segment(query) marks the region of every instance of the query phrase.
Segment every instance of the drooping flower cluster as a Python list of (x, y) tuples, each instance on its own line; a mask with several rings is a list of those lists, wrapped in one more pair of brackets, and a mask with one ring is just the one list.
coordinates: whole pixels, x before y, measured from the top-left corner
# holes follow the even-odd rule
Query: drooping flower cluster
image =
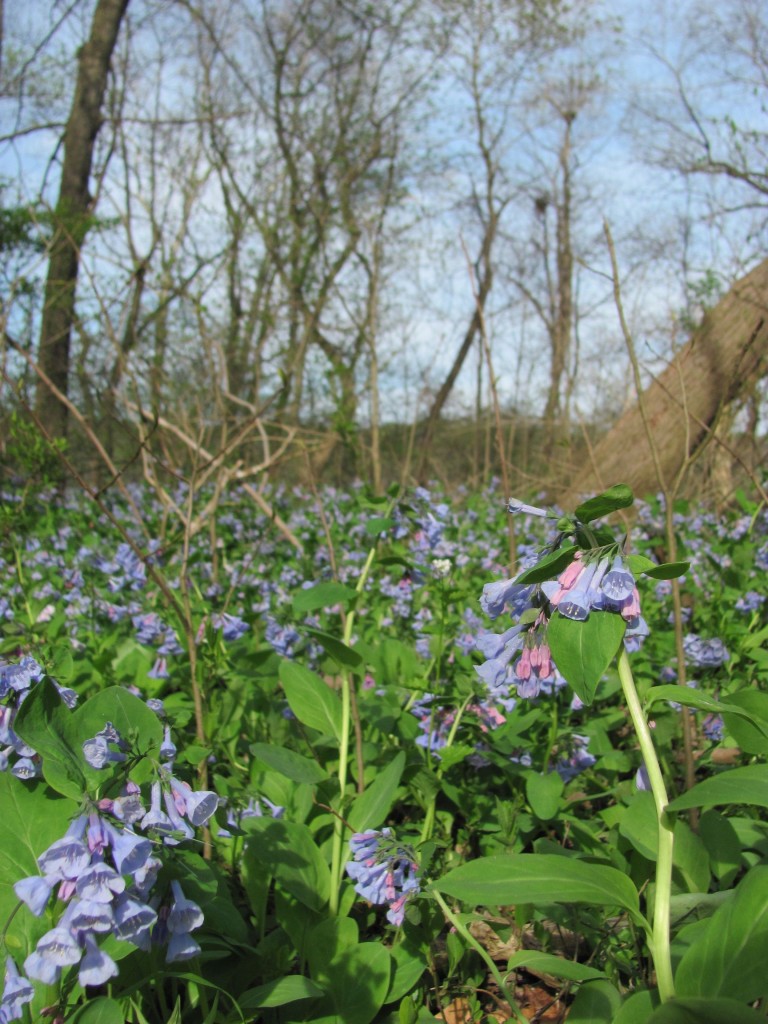
[[(100, 939), (109, 933), (144, 950), (155, 944), (167, 945), (166, 959), (171, 962), (189, 959), (201, 951), (191, 932), (203, 924), (203, 913), (198, 905), (185, 897), (178, 879), (171, 880), (169, 893), (156, 892), (158, 874), (163, 865), (163, 850), (193, 836), (195, 828), (206, 824), (220, 802), (215, 793), (195, 790), (172, 774), (172, 759), (176, 752), (167, 728), (160, 755), (170, 760), (159, 768), (159, 778), (152, 784), (150, 807), (145, 807), (139, 786), (127, 780), (119, 797), (101, 799), (73, 821), (64, 836), (53, 843), (37, 858), (40, 874), (21, 879), (14, 884), (14, 892), (33, 914), (41, 917), (54, 899), (55, 924), (39, 941), (24, 963), (27, 978), (54, 985), (64, 969), (77, 966), (80, 985), (102, 985), (117, 973), (117, 965), (100, 946)], [(101, 769), (126, 759), (129, 746), (110, 722), (82, 746), (85, 759), (94, 768)], [(27, 979), (20, 980), (14, 966), (10, 973), (11, 993)], [(4, 1000), (16, 998), (8, 994), (8, 972)], [(7, 1015), (2, 1020), (16, 1019)]]
[[(628, 567), (618, 545), (609, 543), (593, 549), (573, 548), (571, 559), (555, 578), (530, 582), (525, 574), (540, 563), (542, 556), (556, 552), (565, 535), (561, 532), (555, 544), (527, 559), (524, 568), (515, 578), (486, 584), (480, 599), (482, 610), (493, 619), (508, 610), (514, 624), (501, 634), (486, 632), (477, 637), (476, 646), (486, 660), (475, 669), (495, 700), (505, 699), (513, 691), (518, 697), (535, 698), (542, 692), (552, 692), (567, 683), (554, 663), (547, 637), (551, 617), (556, 614), (575, 621), (586, 621), (592, 611), (608, 612), (620, 615), (626, 622), (625, 636), (628, 647), (637, 646), (648, 633), (648, 628), (641, 614), (639, 597), (633, 574)], [(556, 518), (553, 514), (512, 499), (508, 506), (509, 511), (548, 518)]]
[(640, 621), (640, 607), (638, 591), (632, 574), (620, 554), (589, 559), (584, 551), (576, 551), (573, 560), (555, 581), (546, 581), (540, 585), (550, 604), (563, 616), (579, 621), (587, 620), (591, 610), (617, 612), (627, 621), (629, 628), (638, 628)]
[(411, 848), (397, 843), (390, 828), (354, 834), (350, 840), (350, 848), (354, 859), (346, 864), (346, 872), (355, 882), (355, 892), (374, 905), (387, 906), (387, 918), (392, 925), (399, 926), (403, 923), (407, 901), (419, 891), (418, 864)]

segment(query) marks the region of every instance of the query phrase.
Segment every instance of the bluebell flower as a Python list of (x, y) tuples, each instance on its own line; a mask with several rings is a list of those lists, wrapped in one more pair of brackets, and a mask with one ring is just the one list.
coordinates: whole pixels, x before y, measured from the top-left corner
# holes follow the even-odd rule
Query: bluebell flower
[(98, 986), (104, 984), (119, 972), (115, 961), (99, 947), (90, 935), (85, 935), (85, 954), (80, 964), (78, 975), (78, 980), (81, 986)]
[(238, 639), (244, 635), (250, 628), (248, 624), (238, 617), (228, 613), (214, 614), (211, 621), (215, 629), (221, 629), (224, 640), (229, 641), (233, 641)]
[(22, 1018), (24, 1014), (23, 1006), (34, 999), (34, 989), (29, 980), (21, 975), (14, 960), (9, 955), (6, 959), (3, 994), (0, 1003), (0, 1019), (3, 1023)]
[(410, 848), (397, 843), (389, 827), (380, 831), (374, 830), (353, 835), (350, 841), (350, 847), (354, 860), (346, 864), (346, 872), (355, 882), (355, 891), (374, 905), (388, 905), (387, 918), (396, 927), (403, 923), (407, 900), (419, 891), (418, 865)]
[(759, 609), (766, 600), (766, 596), (756, 591), (749, 590), (736, 601), (734, 606), (736, 610), (747, 613), (753, 612)]

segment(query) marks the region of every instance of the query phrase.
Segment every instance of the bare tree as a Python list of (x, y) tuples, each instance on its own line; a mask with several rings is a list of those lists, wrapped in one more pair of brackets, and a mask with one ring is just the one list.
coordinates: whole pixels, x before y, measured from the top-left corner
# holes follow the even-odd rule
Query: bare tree
[[(71, 338), (75, 315), (75, 296), (80, 260), (80, 250), (90, 225), (92, 197), (89, 190), (96, 136), (102, 124), (102, 111), (110, 62), (129, 0), (98, 0), (93, 16), (89, 38), (80, 50), (73, 101), (63, 138), (63, 157), (58, 199), (55, 210), (55, 228), (50, 250), (39, 346), (39, 364), (44, 373), (64, 395), (68, 395)], [(36, 411), (45, 421), (52, 437), (65, 437), (67, 428), (67, 407), (42, 385), (37, 392)]]

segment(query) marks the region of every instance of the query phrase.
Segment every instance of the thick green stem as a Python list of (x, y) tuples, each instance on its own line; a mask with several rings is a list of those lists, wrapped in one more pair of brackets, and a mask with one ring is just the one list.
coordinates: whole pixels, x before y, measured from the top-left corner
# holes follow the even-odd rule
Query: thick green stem
[(674, 996), (674, 988), (670, 952), (670, 906), (674, 835), (673, 831), (674, 825), (666, 810), (669, 801), (663, 777), (654, 746), (650, 729), (640, 702), (626, 651), (623, 646), (618, 659), (618, 671), (624, 695), (643, 757), (656, 808), (658, 825), (658, 851), (653, 910), (652, 931), (649, 941), (654, 962), (661, 1001), (666, 1001)]
[(508, 987), (504, 978), (488, 952), (470, 932), (466, 926), (461, 920), (451, 909), (441, 895), (436, 889), (432, 888), (428, 892), (437, 901), (445, 917), (462, 937), (466, 943), (480, 955), (494, 979), (500, 991), (507, 1000), (515, 1020), (522, 1024), (527, 1024), (527, 1020), (518, 1008), (512, 991)]

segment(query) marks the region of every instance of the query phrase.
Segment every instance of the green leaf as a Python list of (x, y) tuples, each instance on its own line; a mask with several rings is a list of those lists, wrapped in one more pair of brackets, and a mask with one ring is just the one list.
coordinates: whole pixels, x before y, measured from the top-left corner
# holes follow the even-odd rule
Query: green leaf
[(716, 997), (737, 999), (744, 1003), (768, 997), (768, 978), (765, 961), (768, 944), (768, 866), (756, 866), (741, 880), (732, 898), (716, 911), (704, 932), (684, 953), (676, 972), (675, 983), (678, 995), (711, 998)]
[(323, 990), (308, 978), (296, 975), (288, 975), (252, 989), (246, 990), (237, 1000), (239, 1006), (244, 1010), (252, 1010), (280, 1006), (312, 998), (317, 998), (323, 995)]
[(568, 1024), (613, 1024), (617, 1012), (621, 1004), (621, 997), (617, 990), (612, 983), (606, 980), (594, 980), (581, 985), (573, 1002), (568, 1009)]
[(287, 748), (263, 743), (254, 743), (249, 746), (250, 753), (270, 769), (297, 783), (317, 784), (328, 777), (327, 773), (316, 761), (305, 757)]
[(589, 706), (593, 701), (597, 685), (618, 652), (627, 624), (620, 615), (610, 612), (592, 611), (586, 621), (575, 621), (557, 613), (551, 618), (547, 631), (547, 640), (556, 666), (584, 704)]
[(23, 878), (41, 873), (36, 859), (56, 840), (62, 837), (79, 810), (80, 803), (60, 796), (39, 780), (23, 782), (7, 771), (0, 773), (0, 804), (3, 826), (0, 830), (0, 930), (8, 924), (4, 939), (9, 953), (22, 960), (31, 952), (37, 941), (49, 928), (50, 924), (45, 917), (36, 918), (24, 906), (10, 919), (19, 902), (12, 885)]
[(534, 973), (544, 973), (554, 977), (576, 982), (582, 982), (590, 980), (608, 980), (603, 972), (589, 966), (548, 953), (532, 950), (522, 950), (509, 958), (508, 967), (510, 971), (520, 967), (533, 969)]
[(318, 1014), (326, 1013), (327, 1017), (312, 1017), (316, 1024), (334, 1021), (338, 1024), (370, 1024), (383, 1005), (390, 985), (391, 959), (388, 949), (379, 942), (366, 942), (342, 951), (318, 974), (317, 981), (322, 984), (328, 995), (321, 1005), (315, 1009)]
[(624, 560), (631, 572), (636, 576), (647, 572), (647, 570), (656, 568), (657, 563), (644, 555), (638, 554), (631, 554), (624, 557)]
[(618, 484), (611, 487), (599, 495), (592, 498), (577, 507), (574, 514), (581, 523), (587, 523), (623, 508), (633, 505), (634, 497), (632, 490), (625, 484)]
[(396, 520), (386, 517), (375, 517), (365, 522), (364, 527), (365, 533), (371, 537), (379, 536), (396, 525)]
[(357, 833), (372, 828), (376, 828), (383, 823), (393, 804), (406, 762), (405, 752), (400, 751), (376, 777), (373, 782), (361, 795), (357, 796), (347, 818), (350, 825)]
[(345, 644), (336, 637), (314, 628), (304, 627), (304, 632), (320, 644), (329, 656), (335, 660), (340, 667), (345, 667), (353, 671), (359, 671), (363, 665), (363, 660), (360, 654)]
[(525, 585), (537, 583), (555, 578), (573, 561), (576, 554), (579, 549), (575, 546), (567, 546), (542, 558), (533, 566), (516, 577), (516, 584)]
[(764, 690), (746, 689), (728, 696), (728, 710), (723, 709), (723, 719), (728, 732), (745, 753), (768, 756), (768, 694)]
[(677, 561), (679, 562), (665, 563), (656, 565), (651, 569), (644, 570), (644, 574), (650, 578), (662, 580), (676, 579), (688, 572), (690, 568), (690, 563), (686, 561)]
[(768, 765), (750, 765), (727, 770), (716, 776), (702, 782), (672, 801), (668, 806), (669, 810), (677, 811), (695, 807), (708, 807), (731, 804), (768, 807)]
[(86, 1004), (75, 1012), (69, 1019), (73, 1024), (123, 1024), (125, 1017), (120, 1004), (114, 1000), (107, 997), (99, 997), (89, 1000)]
[(279, 675), (289, 706), (300, 722), (325, 734), (331, 734), (340, 740), (342, 729), (342, 708), (338, 695), (317, 675), (299, 664), (285, 659), (280, 663)]
[(65, 705), (52, 681), (45, 677), (28, 694), (18, 711), (14, 724), (14, 731), (42, 757), (42, 773), (49, 785), (58, 792), (79, 802), (86, 791), (85, 762), (82, 755), (82, 744), (78, 742), (78, 733), (73, 714)]
[(251, 818), (243, 822), (243, 827), (250, 833), (245, 842), (243, 857), (251, 869), (255, 861), (269, 872), (285, 890), (310, 909), (321, 910), (327, 903), (330, 891), (330, 870), (317, 845), (314, 836), (306, 825), (269, 818)]
[(549, 820), (556, 816), (561, 807), (564, 782), (558, 772), (554, 771), (545, 774), (531, 773), (526, 777), (526, 796), (529, 804), (536, 817), (543, 821)]
[(634, 993), (625, 999), (615, 1016), (613, 1024), (647, 1024), (650, 1014), (655, 1006), (659, 1005), (660, 1000), (657, 990), (651, 991), (642, 991)]
[(323, 582), (309, 588), (300, 590), (293, 596), (293, 611), (298, 614), (308, 613), (319, 609), (332, 610), (334, 606), (340, 604), (347, 607), (357, 599), (357, 591), (347, 585), (335, 582)]
[[(749, 706), (749, 700), (737, 702), (733, 697), (729, 697), (728, 702), (719, 701), (697, 690), (677, 684), (663, 684), (649, 688), (645, 697), (646, 708), (663, 701), (669, 701), (711, 713), (729, 714), (745, 720), (751, 725), (743, 727), (749, 731), (749, 736), (760, 735), (763, 729), (768, 736), (768, 719), (760, 720)], [(768, 709), (768, 695), (757, 691), (745, 691), (736, 697), (747, 697), (752, 694), (758, 698), (764, 698), (766, 704), (760, 700), (754, 705)], [(763, 735), (762, 739), (768, 751), (768, 743)]]
[[(683, 999), (675, 998), (659, 1007), (650, 1017), (645, 1019), (643, 1024), (764, 1024), (766, 1017), (738, 1001), (729, 999)], [(620, 1024), (625, 1024), (622, 1017)]]
[(510, 854), (479, 858), (454, 869), (436, 883), (437, 889), (472, 905), (493, 906), (523, 903), (543, 904), (562, 903), (582, 903), (623, 908), (634, 914), (638, 912), (639, 900), (636, 888), (626, 875), (610, 866), (585, 862), (570, 857), (551, 854)]

